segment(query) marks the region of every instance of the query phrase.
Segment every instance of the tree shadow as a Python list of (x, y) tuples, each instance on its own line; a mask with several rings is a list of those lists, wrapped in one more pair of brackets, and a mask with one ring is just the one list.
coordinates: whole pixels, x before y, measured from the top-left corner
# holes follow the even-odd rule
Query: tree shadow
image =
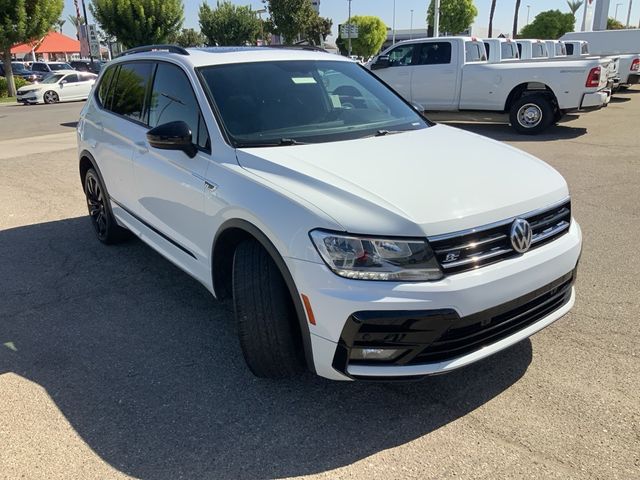
[[(208, 478), (271, 478), (317, 473), (347, 465), (385, 449), (400, 445), (425, 435), (474, 410), (512, 385), (524, 374), (532, 358), (531, 344), (528, 340), (475, 365), (416, 383), (366, 383), (330, 382), (309, 374), (287, 381), (269, 381), (253, 378), (244, 365), (229, 308), (215, 302), (206, 289), (136, 239), (110, 248), (96, 241), (87, 218), (75, 218), (0, 231), (0, 292), (0, 373), (11, 371), (42, 385), (79, 435), (102, 458), (121, 472), (143, 479)], [(2, 346), (9, 341), (15, 350)]]

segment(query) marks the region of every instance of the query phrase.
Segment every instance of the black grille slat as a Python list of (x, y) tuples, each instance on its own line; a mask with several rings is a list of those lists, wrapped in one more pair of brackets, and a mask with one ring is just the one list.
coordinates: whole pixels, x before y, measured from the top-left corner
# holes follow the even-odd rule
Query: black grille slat
[[(513, 220), (508, 220), (495, 226), (485, 228), (481, 227), (474, 232), (457, 235), (447, 235), (442, 238), (436, 237), (429, 239), (437, 259), (445, 274), (453, 274), (471, 270), (488, 265), (519, 255), (512, 247), (510, 237), (510, 231)], [(571, 216), (571, 205), (569, 200), (563, 203), (537, 213), (527, 214), (517, 217), (525, 219), (530, 223), (533, 235), (531, 249), (537, 248), (555, 239), (568, 232)]]

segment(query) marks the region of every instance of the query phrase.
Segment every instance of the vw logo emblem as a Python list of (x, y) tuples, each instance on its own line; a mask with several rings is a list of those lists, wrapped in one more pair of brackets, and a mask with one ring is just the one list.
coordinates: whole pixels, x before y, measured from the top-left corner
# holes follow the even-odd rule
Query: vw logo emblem
[(510, 237), (511, 243), (515, 251), (519, 253), (524, 253), (530, 248), (532, 240), (532, 230), (529, 222), (523, 219), (516, 219), (511, 226)]

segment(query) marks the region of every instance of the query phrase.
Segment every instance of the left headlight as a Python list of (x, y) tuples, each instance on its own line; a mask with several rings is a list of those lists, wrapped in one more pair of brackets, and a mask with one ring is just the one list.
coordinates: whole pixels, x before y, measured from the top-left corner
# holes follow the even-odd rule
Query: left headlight
[(312, 230), (309, 235), (320, 255), (332, 271), (338, 275), (352, 279), (394, 281), (422, 281), (437, 280), (444, 277), (432, 250), (425, 239), (399, 239), (353, 236), (319, 230)]

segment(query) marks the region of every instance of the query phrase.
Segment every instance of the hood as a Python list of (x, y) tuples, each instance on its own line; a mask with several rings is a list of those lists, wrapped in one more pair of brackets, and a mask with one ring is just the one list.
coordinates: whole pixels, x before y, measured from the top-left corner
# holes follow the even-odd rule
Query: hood
[(476, 227), (522, 214), (562, 200), (568, 196), (567, 185), (562, 176), (550, 166), (530, 155), (504, 144), (451, 127), (437, 125), (425, 129), (378, 137), (328, 143), (261, 148), (237, 149), (237, 158), (242, 167), (298, 197), (310, 202), (322, 210), (345, 230), (354, 233), (382, 235), (438, 235)]
[(34, 84), (32, 85), (26, 85), (19, 88), (17, 90), (21, 92), (25, 92), (29, 91), (38, 90), (42, 88), (42, 85), (40, 84)]

